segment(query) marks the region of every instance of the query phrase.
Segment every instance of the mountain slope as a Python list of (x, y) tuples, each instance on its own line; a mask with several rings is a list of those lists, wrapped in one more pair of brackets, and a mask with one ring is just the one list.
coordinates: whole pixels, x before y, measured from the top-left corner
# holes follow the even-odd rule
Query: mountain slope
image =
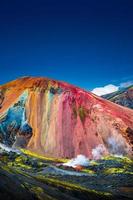
[(1, 86), (0, 87), (0, 133), (0, 141), (7, 145), (27, 148), (37, 153), (53, 157), (61, 157), (69, 158), (74, 157), (79, 154), (83, 154), (91, 158), (93, 149), (102, 144), (104, 150), (104, 154), (112, 153), (117, 154), (125, 154), (132, 155), (133, 135), (133, 111), (127, 108), (122, 107), (99, 97), (89, 92), (87, 92), (79, 88), (66, 83), (45, 78), (24, 77)]
[(121, 89), (118, 91), (110, 94), (104, 95), (102, 97), (111, 101), (120, 105), (128, 107), (132, 109), (133, 109), (133, 84), (132, 86), (125, 88)]

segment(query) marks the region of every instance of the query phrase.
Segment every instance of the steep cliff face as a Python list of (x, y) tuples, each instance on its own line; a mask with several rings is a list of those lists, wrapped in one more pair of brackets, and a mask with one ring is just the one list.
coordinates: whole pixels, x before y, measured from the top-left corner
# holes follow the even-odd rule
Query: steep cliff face
[(119, 90), (119, 91), (109, 94), (103, 96), (103, 98), (107, 99), (113, 102), (126, 107), (133, 109), (133, 84), (132, 86), (125, 88)]
[(20, 146), (41, 154), (53, 157), (59, 157), (72, 158), (79, 154), (83, 154), (86, 156), (92, 157), (92, 149), (96, 148), (99, 145), (103, 144), (106, 153), (123, 154), (132, 154), (133, 136), (133, 111), (127, 108), (122, 107), (106, 100), (96, 96), (91, 93), (63, 82), (56, 81), (44, 78), (39, 78), (25, 77), (0, 86), (1, 97), (2, 96), (0, 112), (0, 140), (4, 143), (12, 146)]

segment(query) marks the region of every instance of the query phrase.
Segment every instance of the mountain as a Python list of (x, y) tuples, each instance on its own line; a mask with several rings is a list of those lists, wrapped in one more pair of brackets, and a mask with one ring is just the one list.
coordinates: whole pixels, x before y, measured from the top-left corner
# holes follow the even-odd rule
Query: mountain
[(84, 90), (64, 82), (44, 78), (24, 77), (0, 86), (0, 141), (6, 145), (16, 147), (26, 148), (39, 154), (52, 157), (65, 158), (71, 158), (81, 154), (92, 158), (92, 152), (95, 153), (102, 150), (104, 154), (112, 153), (113, 154), (125, 154), (132, 155), (133, 146), (133, 110), (115, 104)]
[(105, 95), (102, 96), (102, 97), (111, 101), (120, 105), (128, 107), (132, 109), (133, 109), (133, 85), (131, 86), (130, 86), (126, 88), (121, 88), (119, 91), (115, 92)]

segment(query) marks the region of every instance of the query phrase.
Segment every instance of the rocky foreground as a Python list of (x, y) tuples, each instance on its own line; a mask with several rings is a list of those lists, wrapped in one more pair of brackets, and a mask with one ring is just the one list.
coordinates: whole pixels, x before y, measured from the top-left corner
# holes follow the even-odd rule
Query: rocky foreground
[(76, 200), (80, 199), (84, 200), (107, 199), (113, 200), (117, 199), (133, 199), (133, 161), (126, 157), (113, 157), (115, 156), (105, 157), (96, 161), (90, 161), (88, 167), (83, 167), (79, 166), (75, 168), (64, 166), (61, 164), (67, 161), (62, 159), (62, 160), (43, 157), (32, 153), (26, 150), (18, 151), (9, 151), (0, 149), (0, 199), (13, 200), (11, 199), (18, 200), (57, 200)]

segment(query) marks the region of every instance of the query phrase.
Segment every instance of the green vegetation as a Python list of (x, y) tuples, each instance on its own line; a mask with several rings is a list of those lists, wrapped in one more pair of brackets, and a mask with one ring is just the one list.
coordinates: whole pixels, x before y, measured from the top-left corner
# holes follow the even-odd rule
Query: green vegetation
[[(120, 195), (127, 195), (126, 191), (129, 189), (131, 190), (133, 181), (133, 162), (130, 158), (124, 157), (120, 157), (108, 156), (104, 157), (100, 160), (94, 161), (90, 161), (89, 166), (84, 168), (79, 171), (70, 167), (65, 167), (60, 164), (69, 160), (61, 159), (49, 158), (32, 153), (31, 151), (22, 149), (20, 154), (13, 152), (7, 152), (3, 151), (0, 155), (0, 172), (5, 173), (4, 177), (8, 176), (9, 180), (5, 178), (10, 184), (10, 177), (13, 177), (11, 181), (15, 181), (17, 186), (24, 190), (24, 193), (28, 194), (32, 195), (35, 200), (52, 200), (73, 199), (76, 195), (77, 199), (85, 200), (88, 198), (99, 200), (100, 199), (104, 200), (111, 199), (122, 199)], [(122, 190), (120, 189), (126, 187), (126, 190)], [(128, 193), (128, 197), (133, 195)], [(117, 195), (119, 191), (119, 197)], [(59, 194), (60, 198), (57, 198)], [(1, 181), (3, 180), (1, 177)]]
[(85, 119), (87, 114), (87, 110), (83, 107), (76, 108), (74, 105), (73, 109), (74, 117), (76, 118), (78, 115), (83, 123)]
[(117, 156), (112, 156), (114, 155), (110, 156), (112, 155), (104, 157), (101, 159), (106, 160), (111, 160), (119, 162), (126, 164), (133, 164), (133, 160), (125, 156), (119, 156), (121, 157)]
[(96, 173), (92, 170), (88, 169), (84, 169), (81, 171), (87, 173), (91, 174), (95, 174)]
[(29, 156), (34, 157), (38, 159), (47, 160), (45, 161), (59, 162), (64, 163), (68, 161), (68, 159), (56, 158), (52, 158), (39, 155), (26, 149), (20, 149), (24, 154)]
[(82, 122), (84, 122), (86, 116), (86, 112), (85, 108), (81, 107), (78, 109), (78, 113)]
[(87, 189), (77, 184), (73, 184), (69, 182), (61, 181), (57, 179), (53, 178), (49, 178), (42, 176), (39, 175), (35, 177), (36, 179), (48, 184), (49, 186), (49, 184), (54, 186), (57, 187), (61, 187), (66, 189), (67, 190), (73, 190), (83, 192), (91, 193), (99, 195), (99, 197), (104, 195), (105, 196), (111, 196), (111, 194), (106, 192), (102, 192), (94, 190)]
[(110, 169), (106, 169), (105, 172), (104, 170), (105, 174), (117, 174), (121, 173), (126, 174), (133, 174), (133, 172), (127, 171), (126, 169), (122, 168), (108, 168)]

